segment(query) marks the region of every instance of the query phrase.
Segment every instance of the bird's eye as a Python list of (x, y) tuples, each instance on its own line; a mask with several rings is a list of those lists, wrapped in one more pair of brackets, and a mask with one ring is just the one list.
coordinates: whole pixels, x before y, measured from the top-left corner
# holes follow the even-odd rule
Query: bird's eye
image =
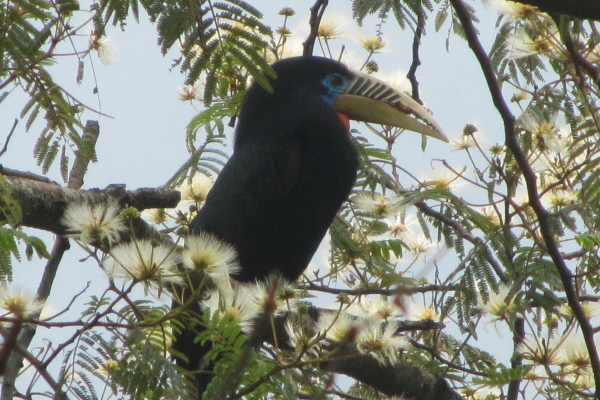
[(332, 102), (334, 97), (341, 94), (345, 92), (349, 84), (348, 78), (341, 74), (337, 73), (329, 73), (321, 82), (325, 90), (324, 95), (328, 97), (328, 102)]
[(339, 87), (344, 85), (345, 81), (343, 77), (339, 75), (332, 75), (330, 78), (330, 82), (331, 86), (335, 87)]

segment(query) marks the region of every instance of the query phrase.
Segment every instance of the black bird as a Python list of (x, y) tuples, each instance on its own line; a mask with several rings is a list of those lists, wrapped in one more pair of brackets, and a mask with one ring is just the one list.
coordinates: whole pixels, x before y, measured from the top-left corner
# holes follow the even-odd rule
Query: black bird
[[(358, 155), (349, 133), (349, 119), (398, 126), (447, 141), (441, 130), (426, 110), (408, 96), (367, 75), (351, 71), (337, 61), (315, 57), (298, 57), (281, 60), (272, 65), (277, 77), (271, 80), (272, 94), (254, 82), (249, 89), (241, 106), (235, 138), (233, 154), (218, 177), (204, 204), (190, 225), (190, 234), (209, 232), (235, 247), (238, 253), (240, 270), (233, 278), (245, 282), (264, 279), (273, 272), (290, 281), (296, 281), (304, 271), (340, 207), (352, 190), (357, 175)], [(189, 328), (178, 335), (173, 348), (187, 356), (188, 361), (178, 360), (179, 364), (191, 371), (202, 369), (204, 349), (193, 341), (196, 334)], [(204, 384), (197, 382), (201, 391)]]

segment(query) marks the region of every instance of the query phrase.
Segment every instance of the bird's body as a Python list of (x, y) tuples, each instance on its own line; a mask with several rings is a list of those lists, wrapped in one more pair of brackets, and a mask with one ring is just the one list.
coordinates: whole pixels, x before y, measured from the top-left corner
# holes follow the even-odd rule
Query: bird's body
[[(347, 127), (324, 97), (325, 87), (311, 87), (309, 83), (314, 82), (321, 86), (321, 80), (331, 73), (332, 66), (337, 67), (335, 72), (351, 78), (349, 71), (341, 65), (325, 59), (306, 58), (304, 64), (280, 62), (273, 67), (280, 78), (273, 81), (274, 93), (269, 93), (256, 84), (250, 89), (240, 111), (233, 154), (216, 181), (203, 206), (191, 225), (191, 234), (210, 232), (237, 249), (241, 270), (234, 278), (246, 282), (263, 278), (272, 273), (278, 273), (290, 281), (295, 281), (305, 269), (341, 205), (348, 197), (356, 178), (358, 158)], [(331, 67), (323, 70), (315, 67), (315, 60)], [(292, 75), (285, 70), (291, 65), (299, 75)], [(277, 96), (280, 92), (293, 94), (293, 96)], [(321, 71), (322, 76), (314, 76), (314, 71)]]
[[(190, 234), (210, 233), (236, 249), (240, 268), (233, 277), (242, 282), (263, 280), (273, 273), (291, 281), (297, 280), (305, 270), (340, 207), (352, 190), (357, 175), (358, 155), (349, 132), (348, 118), (404, 126), (408, 124), (410, 129), (445, 140), (444, 136), (426, 111), (410, 98), (367, 76), (351, 71), (336, 61), (315, 57), (297, 57), (279, 61), (272, 66), (278, 78), (271, 80), (272, 93), (254, 83), (249, 89), (240, 109), (233, 154), (219, 175), (204, 204), (190, 225)], [(195, 325), (177, 333), (173, 348), (188, 359), (178, 359), (179, 364), (190, 371), (205, 371), (195, 375), (200, 398), (210, 379), (204, 357), (210, 344), (199, 345), (194, 339), (202, 326)], [(200, 306), (195, 301), (188, 309), (201, 316)]]

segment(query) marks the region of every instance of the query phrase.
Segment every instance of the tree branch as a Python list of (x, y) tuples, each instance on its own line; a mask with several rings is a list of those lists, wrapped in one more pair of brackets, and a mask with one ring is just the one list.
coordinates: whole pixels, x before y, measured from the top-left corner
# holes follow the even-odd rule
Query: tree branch
[(309, 35), (303, 44), (303, 56), (312, 56), (316, 39), (318, 36), (318, 31), (323, 14), (328, 4), (328, 0), (317, 0), (314, 5), (310, 8), (311, 14), (309, 22), (310, 24), (311, 30)]
[[(80, 189), (84, 183), (84, 176), (87, 171), (88, 166), (90, 162), (90, 157), (84, 154), (81, 149), (76, 151), (76, 158), (70, 173), (67, 187), (76, 189)], [(100, 131), (99, 125), (97, 121), (88, 120), (82, 138), (82, 143), (90, 149), (95, 149), (96, 143), (98, 139)]]
[(471, 19), (471, 15), (462, 0), (450, 0), (465, 33), (468, 43), (479, 63), (485, 78), (494, 104), (503, 120), (506, 146), (512, 153), (523, 175), (526, 185), (530, 205), (534, 211), (539, 223), (539, 229), (546, 245), (546, 250), (550, 256), (560, 276), (568, 302), (576, 319), (580, 325), (589, 355), (596, 387), (596, 396), (600, 395), (600, 361), (594, 341), (594, 333), (592, 327), (583, 310), (578, 298), (578, 292), (574, 285), (570, 271), (561, 255), (552, 230), (548, 211), (543, 207), (537, 188), (537, 176), (529, 164), (527, 157), (520, 146), (515, 129), (515, 118), (504, 100), (501, 89), (490, 61), (479, 40)]
[(79, 190), (69, 187), (63, 187), (57, 184), (33, 179), (7, 175), (6, 178), (12, 191), (15, 195), (20, 204), (23, 216), (22, 225), (33, 228), (45, 230), (61, 235), (65, 233), (60, 221), (66, 207), (70, 203), (78, 202), (101, 203), (111, 199), (115, 200), (123, 206), (128, 205), (141, 210), (152, 208), (174, 208), (180, 200), (180, 192), (166, 188), (142, 188), (131, 191), (126, 190), (124, 185), (110, 185), (104, 189)]
[(463, 400), (463, 397), (451, 388), (445, 379), (419, 368), (404, 360), (399, 360), (396, 365), (382, 365), (373, 357), (359, 353), (354, 346), (347, 346), (338, 353), (338, 359), (321, 364), (324, 369), (332, 372), (344, 374), (372, 387), (389, 396), (394, 396), (417, 400)]
[(1, 156), (8, 150), (8, 146), (13, 134), (14, 134), (15, 131), (19, 121), (18, 119), (15, 119), (12, 127), (8, 135), (3, 147), (0, 151), (0, 156)]
[(411, 65), (407, 74), (407, 79), (411, 82), (412, 92), (412, 98), (418, 102), (418, 103), (423, 104), (419, 94), (419, 83), (416, 77), (416, 73), (417, 69), (421, 64), (419, 53), (421, 38), (423, 33), (425, 21), (422, 6), (417, 14), (418, 19), (417, 22), (417, 26), (413, 37), (412, 50), (412, 61)]
[[(328, 371), (347, 375), (389, 396), (403, 396), (415, 400), (455, 400), (463, 399), (458, 393), (451, 389), (445, 379), (413, 365), (407, 361), (401, 360), (394, 365), (382, 364), (371, 356), (360, 353), (354, 344), (344, 344), (335, 354), (335, 358), (321, 363), (321, 367)], [(289, 351), (293, 350), (285, 325), (289, 315), (285, 314), (275, 319), (275, 328), (278, 340), (274, 340), (269, 324), (265, 324), (261, 331), (255, 333), (256, 336), (263, 338), (267, 343)], [(402, 320), (396, 333), (416, 330), (420, 331), (442, 329), (445, 324), (431, 320), (416, 321)], [(302, 324), (306, 327), (317, 330), (317, 322), (321, 313), (332, 311), (314, 307), (310, 307), (307, 313), (302, 316)]]

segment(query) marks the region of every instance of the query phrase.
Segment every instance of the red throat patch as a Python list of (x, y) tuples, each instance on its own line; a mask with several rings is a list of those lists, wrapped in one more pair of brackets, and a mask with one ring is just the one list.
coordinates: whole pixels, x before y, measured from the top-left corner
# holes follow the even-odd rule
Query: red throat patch
[(349, 117), (346, 115), (342, 113), (337, 113), (338, 116), (340, 120), (343, 124), (348, 132), (350, 131), (350, 126)]

